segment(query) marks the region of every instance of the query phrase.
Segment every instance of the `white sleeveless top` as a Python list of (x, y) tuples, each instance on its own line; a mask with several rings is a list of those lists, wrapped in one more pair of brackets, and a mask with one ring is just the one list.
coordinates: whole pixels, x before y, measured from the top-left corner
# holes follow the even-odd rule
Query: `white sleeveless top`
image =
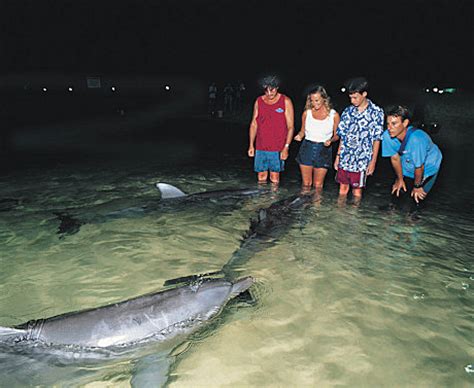
[(311, 141), (320, 143), (329, 140), (333, 135), (334, 118), (336, 113), (334, 109), (331, 109), (328, 116), (324, 120), (320, 120), (314, 119), (310, 109), (306, 111), (305, 132), (305, 138)]

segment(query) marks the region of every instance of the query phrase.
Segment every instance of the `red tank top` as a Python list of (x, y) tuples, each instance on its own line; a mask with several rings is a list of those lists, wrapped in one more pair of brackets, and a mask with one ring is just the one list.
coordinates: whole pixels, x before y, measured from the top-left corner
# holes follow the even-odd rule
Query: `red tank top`
[(288, 131), (285, 113), (285, 95), (281, 94), (279, 100), (275, 103), (271, 105), (264, 102), (262, 96), (257, 99), (258, 108), (257, 125), (256, 150), (267, 151), (276, 151), (280, 152), (284, 147)]

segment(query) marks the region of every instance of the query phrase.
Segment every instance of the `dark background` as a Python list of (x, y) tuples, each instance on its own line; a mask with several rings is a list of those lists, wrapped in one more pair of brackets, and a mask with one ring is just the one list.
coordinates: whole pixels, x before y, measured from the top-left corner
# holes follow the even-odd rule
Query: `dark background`
[[(86, 161), (96, 157), (110, 158), (114, 147), (116, 157), (124, 157), (123, 144), (127, 144), (127, 153), (135, 145), (134, 157), (142, 156), (145, 149), (153, 149), (149, 157), (155, 157), (155, 147), (186, 138), (204, 148), (203, 157), (216, 157), (215, 150), (234, 146), (234, 153), (245, 155), (252, 102), (259, 93), (258, 79), (265, 74), (276, 73), (282, 80), (282, 91), (293, 98), (297, 131), (305, 99), (305, 89), (309, 84), (320, 83), (326, 87), (339, 113), (350, 102), (340, 89), (346, 79), (355, 76), (366, 76), (370, 83), (370, 97), (381, 106), (394, 102), (421, 107), (429, 121), (439, 121), (444, 128), (435, 140), (443, 146), (466, 144), (465, 131), (472, 126), (472, 85), (474, 34), (472, 25), (474, 1), (468, 0), (353, 1), (341, 0), (309, 1), (163, 0), (0, 0), (0, 168), (9, 170), (41, 161)], [(247, 87), (242, 110), (219, 121), (207, 115), (207, 87), (212, 80), (218, 83), (220, 93), (218, 99), (222, 109), (222, 91), (225, 84), (243, 81)], [(440, 96), (423, 91), (434, 86), (457, 88), (457, 94)], [(99, 76), (103, 86), (99, 89), (88, 89), (86, 82), (88, 76)], [(172, 85), (170, 92), (163, 89), (166, 84)]]
[(2, 0), (1, 5), (2, 34), (0, 70), (4, 73), (33, 72), (90, 72), (100, 74), (154, 74), (177, 73), (219, 79), (233, 76), (246, 79), (270, 71), (277, 71), (284, 78), (323, 78), (331, 82), (364, 73), (369, 79), (396, 80), (420, 83), (434, 82), (465, 87), (471, 87), (473, 60), (473, 2), (469, 0), (351, 1), (340, 0), (302, 1), (170, 0), (97, 1), (83, 0)]

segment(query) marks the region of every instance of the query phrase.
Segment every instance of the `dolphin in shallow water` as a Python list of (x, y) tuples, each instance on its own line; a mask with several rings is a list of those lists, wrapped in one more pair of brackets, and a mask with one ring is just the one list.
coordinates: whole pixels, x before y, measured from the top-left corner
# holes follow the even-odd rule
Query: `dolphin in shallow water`
[(215, 190), (190, 194), (186, 194), (175, 186), (165, 183), (157, 183), (156, 187), (159, 191), (161, 195), (161, 200), (148, 201), (137, 206), (129, 207), (130, 199), (124, 200), (116, 200), (96, 206), (87, 211), (93, 215), (76, 215), (77, 209), (73, 212), (64, 210), (55, 212), (56, 219), (60, 222), (57, 233), (61, 239), (68, 235), (72, 235), (78, 233), (82, 225), (94, 223), (102, 223), (119, 218), (128, 218), (141, 217), (145, 214), (159, 210), (163, 210), (174, 201), (179, 202), (183, 201), (198, 202), (196, 201), (237, 199), (255, 196), (268, 193), (268, 189), (257, 188), (227, 189)]
[(288, 197), (273, 203), (269, 207), (259, 209), (255, 217), (250, 220), (250, 227), (243, 236), (240, 246), (232, 255), (222, 269), (217, 271), (204, 274), (184, 276), (168, 280), (163, 284), (166, 286), (191, 281), (200, 277), (200, 276), (223, 275), (227, 278), (234, 278), (236, 274), (236, 270), (258, 252), (269, 247), (290, 229), (294, 224), (303, 209), (309, 205), (314, 201), (314, 196), (308, 192)]
[(11, 328), (0, 327), (0, 342), (15, 344), (22, 342), (36, 342), (48, 345), (72, 345), (87, 348), (102, 348), (132, 345), (148, 341), (165, 341), (181, 334), (187, 334), (196, 330), (205, 322), (217, 315), (229, 300), (246, 291), (254, 282), (253, 278), (247, 277), (234, 281), (219, 279), (201, 279), (191, 284), (141, 296), (121, 302), (101, 307), (64, 314), (45, 319), (32, 320)]
[(249, 228), (243, 237), (240, 247), (234, 252), (228, 261), (223, 267), (221, 271), (225, 276), (231, 278), (235, 276), (238, 268), (258, 252), (269, 247), (289, 230), (297, 221), (302, 210), (314, 201), (314, 196), (309, 194), (302, 194), (294, 195), (276, 202), (266, 208), (258, 210), (256, 217), (251, 219)]
[(235, 198), (252, 196), (262, 194), (270, 191), (261, 188), (257, 188), (227, 189), (216, 190), (205, 192), (201, 192), (190, 194), (186, 194), (175, 186), (165, 183), (157, 183), (156, 186), (159, 191), (160, 191), (162, 200), (176, 199), (197, 200), (206, 199), (229, 198)]

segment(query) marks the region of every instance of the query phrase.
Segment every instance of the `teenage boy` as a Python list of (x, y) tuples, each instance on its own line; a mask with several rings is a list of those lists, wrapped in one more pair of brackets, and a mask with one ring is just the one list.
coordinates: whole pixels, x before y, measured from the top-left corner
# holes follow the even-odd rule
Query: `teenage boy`
[(368, 82), (364, 77), (350, 79), (345, 85), (352, 105), (343, 110), (337, 132), (340, 138), (338, 152), (333, 166), (337, 170), (336, 181), (340, 184), (339, 195), (345, 198), (351, 188), (355, 200), (359, 201), (362, 197), (362, 191), (365, 186), (366, 178), (374, 173), (382, 135), (383, 131), (384, 115), (383, 109), (374, 104), (368, 97)]

